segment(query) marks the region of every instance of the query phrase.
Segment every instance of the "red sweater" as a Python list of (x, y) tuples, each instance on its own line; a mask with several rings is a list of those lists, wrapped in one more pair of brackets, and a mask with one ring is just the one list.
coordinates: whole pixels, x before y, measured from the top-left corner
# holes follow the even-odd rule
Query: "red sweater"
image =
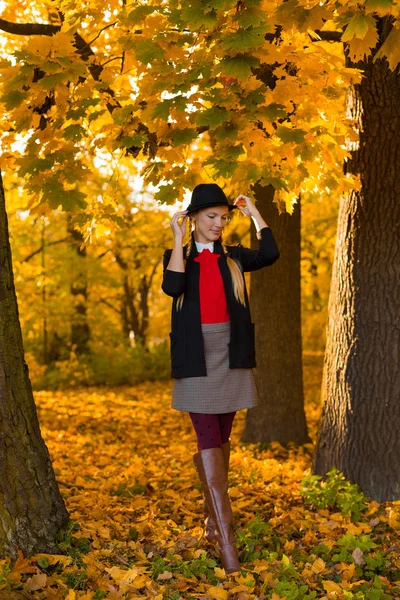
[(194, 260), (200, 263), (200, 274), (199, 283), (200, 303), (201, 323), (217, 323), (230, 321), (230, 317), (228, 312), (224, 287), (218, 264), (219, 254), (212, 252), (208, 248), (204, 248)]

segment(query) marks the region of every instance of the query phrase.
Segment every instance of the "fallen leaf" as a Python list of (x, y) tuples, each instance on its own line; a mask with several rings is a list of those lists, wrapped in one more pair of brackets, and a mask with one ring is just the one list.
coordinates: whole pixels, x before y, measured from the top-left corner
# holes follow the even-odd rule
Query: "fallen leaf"
[(340, 585), (334, 582), (329, 580), (322, 581), (322, 583), (325, 590), (328, 594), (336, 594), (338, 598), (343, 598), (343, 590)]
[(365, 564), (365, 560), (363, 558), (363, 553), (361, 549), (360, 548), (356, 548), (352, 553), (353, 558), (356, 564), (359, 565)]
[(161, 580), (160, 581), (164, 580), (168, 580), (172, 578), (173, 576), (172, 572), (167, 571), (163, 571), (165, 572), (161, 573), (157, 576), (157, 580)]
[(219, 579), (224, 580), (226, 579), (226, 573), (224, 569), (218, 567), (214, 567), (214, 572), (215, 576)]
[(39, 573), (41, 574), (36, 574), (29, 578), (26, 583), (25, 586), (28, 591), (33, 592), (31, 591), (36, 591), (45, 587), (47, 583), (47, 575), (44, 573)]
[(228, 600), (229, 596), (229, 592), (223, 588), (221, 587), (216, 586), (212, 586), (207, 589), (207, 593), (211, 596), (216, 600)]
[(43, 557), (47, 559), (49, 565), (53, 565), (57, 563), (60, 563), (65, 567), (72, 563), (73, 559), (69, 556), (65, 555), (50, 554), (40, 553), (41, 554), (36, 554), (31, 557), (31, 560), (37, 562), (40, 558), (44, 558)]
[(311, 567), (311, 571), (314, 573), (318, 574), (322, 573), (326, 571), (326, 563), (321, 558), (317, 558), (314, 562)]

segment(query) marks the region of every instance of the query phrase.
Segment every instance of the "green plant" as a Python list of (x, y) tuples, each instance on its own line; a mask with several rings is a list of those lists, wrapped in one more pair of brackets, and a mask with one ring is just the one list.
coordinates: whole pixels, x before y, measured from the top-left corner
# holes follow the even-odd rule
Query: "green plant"
[(11, 590), (11, 586), (10, 582), (8, 578), (10, 573), (12, 569), (9, 563), (6, 565), (0, 565), (0, 590), (6, 591), (10, 591)]
[(352, 552), (357, 549), (361, 550), (363, 553), (367, 552), (376, 547), (376, 544), (369, 535), (356, 536), (350, 533), (344, 535), (337, 540), (336, 544), (340, 547), (340, 551), (333, 554), (332, 561), (335, 562), (349, 561), (353, 562)]
[(182, 574), (186, 578), (193, 578), (191, 577), (201, 578), (204, 574), (211, 583), (216, 584), (218, 579), (215, 576), (214, 569), (217, 565), (217, 562), (213, 559), (208, 557), (206, 552), (203, 552), (199, 558), (191, 560), (181, 560), (175, 556), (169, 555), (164, 558), (158, 555), (154, 558), (152, 574), (152, 579), (156, 580), (159, 574), (161, 574), (165, 571)]
[(357, 484), (353, 484), (347, 480), (343, 474), (335, 468), (334, 468), (327, 473), (325, 480), (320, 475), (308, 475), (302, 479), (301, 484), (300, 492), (306, 504), (316, 509), (335, 508), (340, 510), (344, 517), (349, 517), (353, 520), (359, 520), (361, 512), (366, 509), (368, 500), (365, 496), (359, 489)]
[(271, 542), (273, 546), (275, 541), (275, 536), (270, 525), (262, 520), (261, 516), (258, 513), (253, 520), (248, 523), (246, 528), (236, 532), (238, 550), (242, 551), (241, 557), (243, 562), (249, 562), (262, 556), (267, 550), (268, 554), (271, 549)]
[(389, 594), (387, 594), (384, 589), (384, 584), (376, 575), (372, 582), (366, 582), (360, 583), (359, 587), (353, 591), (347, 590), (343, 590), (345, 600), (391, 600), (399, 597)]
[(294, 581), (279, 581), (274, 587), (274, 593), (279, 595), (281, 598), (285, 598), (285, 600), (314, 600), (317, 596), (315, 591), (310, 592), (308, 586), (303, 583), (298, 583)]
[(159, 574), (162, 574), (164, 571), (169, 570), (169, 566), (165, 559), (158, 555), (155, 557), (153, 561), (152, 568), (152, 579), (156, 580)]
[(47, 366), (47, 368), (38, 370), (33, 379), (32, 384), (35, 390), (72, 388), (78, 386), (101, 385), (115, 386), (126, 385), (135, 385), (144, 381), (154, 381), (162, 379), (168, 379), (170, 374), (170, 359), (168, 343), (164, 341), (146, 349), (140, 346), (132, 348), (124, 346), (102, 348), (100, 353), (94, 347), (90, 354), (77, 356), (72, 351), (68, 359), (57, 361)]
[(75, 572), (73, 573), (67, 573), (63, 578), (68, 588), (79, 590), (85, 590), (87, 586), (87, 582), (88, 578), (87, 574), (83, 572)]
[(71, 518), (66, 527), (63, 528), (57, 533), (56, 540), (60, 549), (66, 554), (74, 558), (78, 558), (82, 554), (87, 554), (90, 550), (90, 540), (87, 538), (73, 536), (73, 532), (80, 530), (80, 524), (72, 519)]
[(120, 483), (117, 488), (112, 488), (110, 491), (110, 495), (129, 497), (140, 494), (146, 494), (146, 488), (139, 484), (135, 484), (129, 487), (127, 483)]
[(176, 566), (176, 571), (182, 573), (185, 578), (189, 578), (194, 577), (200, 578), (202, 574), (205, 574), (211, 583), (218, 583), (214, 573), (214, 569), (217, 565), (217, 562), (213, 559), (208, 557), (205, 551), (199, 558), (188, 561), (177, 561)]

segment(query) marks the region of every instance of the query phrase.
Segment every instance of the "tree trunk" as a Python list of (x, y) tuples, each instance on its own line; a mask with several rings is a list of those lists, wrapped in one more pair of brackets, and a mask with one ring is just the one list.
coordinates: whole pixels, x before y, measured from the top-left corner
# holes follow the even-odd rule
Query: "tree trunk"
[(330, 293), (326, 348), (321, 396), (323, 404), (320, 432), (314, 463), (314, 473), (325, 475), (333, 466), (341, 470), (348, 479), (358, 484), (366, 495), (379, 502), (400, 499), (400, 275), (400, 185), (399, 176), (400, 154), (400, 79), (398, 71), (390, 73), (387, 62), (369, 60), (367, 64), (356, 65), (366, 70), (361, 83), (354, 86), (349, 97), (349, 107), (357, 121), (360, 132), (360, 147), (353, 153), (351, 169), (361, 175), (361, 190), (342, 199), (339, 212), (337, 237)]
[[(148, 352), (147, 341), (147, 336), (149, 324), (149, 294), (153, 277), (155, 272), (155, 267), (149, 278), (145, 275), (142, 275), (138, 288), (133, 287), (130, 277), (129, 270), (129, 265), (127, 261), (123, 259), (120, 252), (114, 250), (114, 255), (118, 264), (123, 272), (123, 293), (120, 312), (121, 316), (123, 333), (126, 341), (130, 341), (130, 335), (133, 331), (135, 343), (141, 345), (147, 353)], [(137, 260), (133, 267), (138, 270), (143, 266)]]
[(70, 217), (68, 220), (68, 228), (77, 257), (76, 262), (76, 271), (70, 289), (73, 300), (73, 312), (71, 328), (71, 343), (75, 348), (77, 355), (88, 354), (89, 352), (90, 328), (89, 326), (87, 311), (87, 280), (86, 247), (81, 247), (84, 241), (82, 233), (74, 229)]
[[(255, 337), (257, 366), (254, 371), (260, 404), (247, 412), (245, 429), (242, 438), (243, 442), (264, 442), (277, 441), (284, 445), (290, 442), (302, 444), (310, 441), (305, 418), (302, 369), (301, 316), (300, 274), (300, 203), (296, 204), (293, 214), (279, 214), (272, 201), (274, 192), (272, 186), (263, 187), (256, 184), (254, 189), (258, 209), (273, 232), (280, 252), (280, 257), (276, 264), (270, 267), (251, 273), (250, 297), (252, 317), (255, 324)], [(251, 247), (257, 247), (256, 231), (252, 226), (251, 233)]]
[(69, 516), (58, 488), (52, 467), (48, 450), (41, 435), (28, 372), (28, 367), (25, 361), (13, 275), (4, 192), (0, 173), (0, 418), (0, 555), (17, 558), (19, 548), (26, 555), (38, 552), (50, 553), (59, 552), (55, 540), (56, 535), (62, 526), (67, 524)]

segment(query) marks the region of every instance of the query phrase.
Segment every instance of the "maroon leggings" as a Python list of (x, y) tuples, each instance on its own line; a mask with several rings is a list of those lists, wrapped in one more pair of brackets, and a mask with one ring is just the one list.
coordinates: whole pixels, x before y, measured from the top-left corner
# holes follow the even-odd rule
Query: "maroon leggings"
[(222, 443), (228, 443), (236, 411), (232, 412), (219, 414), (213, 414), (189, 413), (191, 419), (196, 433), (198, 450), (202, 450), (215, 447), (220, 447)]

